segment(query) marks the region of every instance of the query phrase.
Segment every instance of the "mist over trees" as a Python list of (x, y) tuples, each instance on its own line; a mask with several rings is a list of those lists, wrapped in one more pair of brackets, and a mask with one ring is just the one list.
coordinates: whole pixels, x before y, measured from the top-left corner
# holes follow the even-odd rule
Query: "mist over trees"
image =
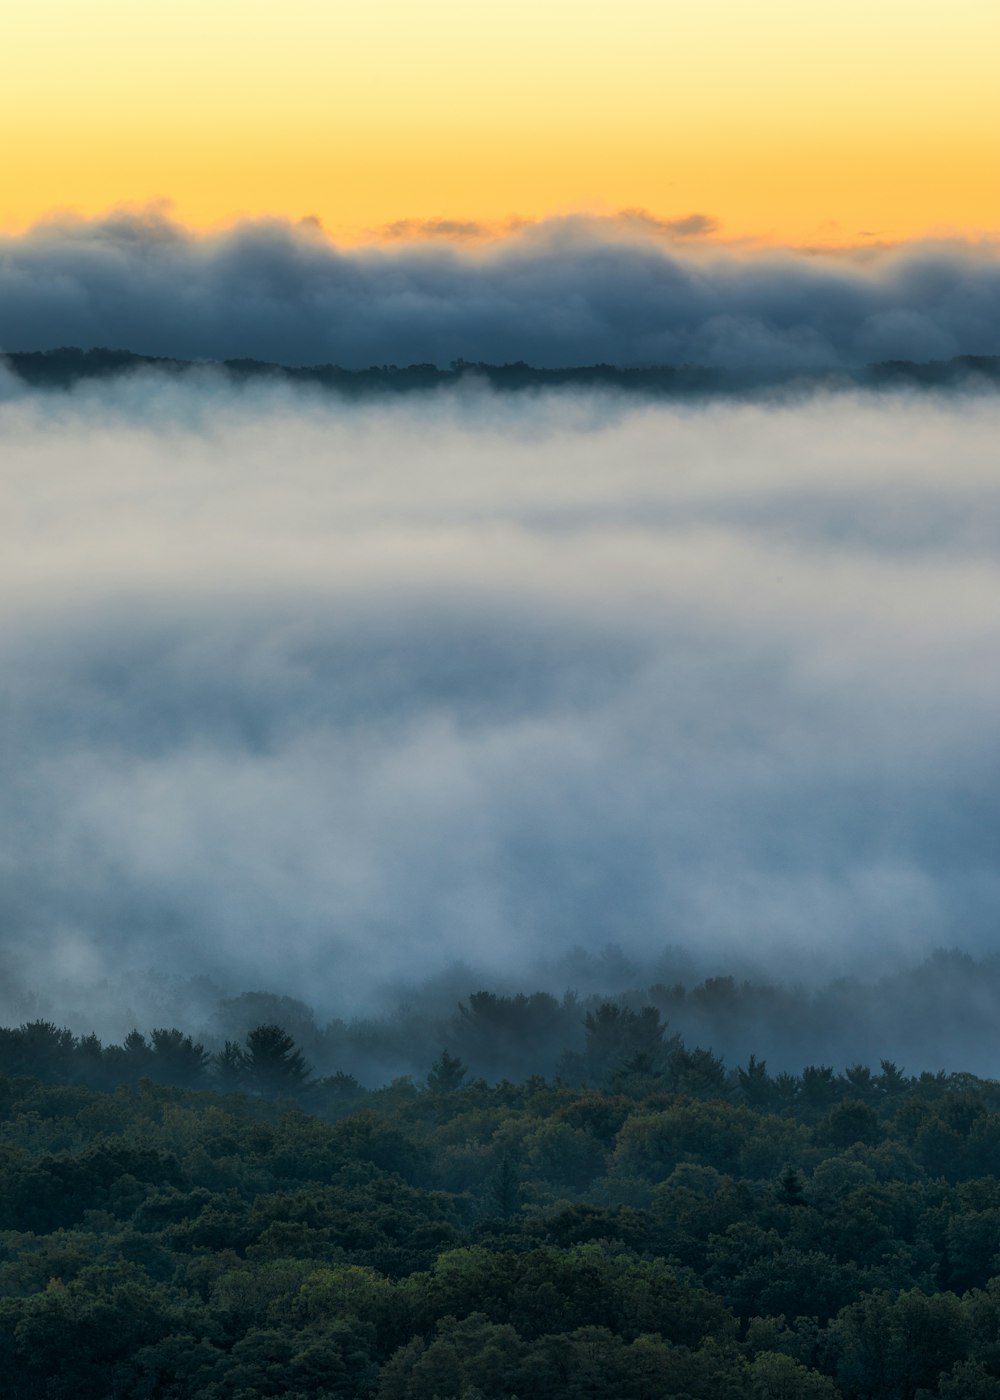
[[(344, 1071), (314, 1075), (293, 1036), (277, 1023), (262, 1023), (214, 1053), (177, 1027), (131, 1032), (116, 1046), (39, 1021), (0, 1031), (0, 1363), (11, 1400), (508, 1400), (542, 1391), (549, 1400), (654, 1400), (995, 1400), (1000, 1393), (1000, 1186), (1000, 1082), (963, 1072), (910, 1074), (893, 1061), (775, 1072), (757, 1056), (730, 1070), (711, 1051), (686, 1045), (654, 1008), (617, 1000), (567, 1006), (583, 1035), (556, 1078), (537, 1072), (491, 1085), (445, 1046), (418, 1076), (367, 1089)], [(463, 1003), (456, 1021), (491, 1039), (512, 1023), (543, 1025), (559, 1002), (479, 993)]]
[[(0, 1372), (14, 1400), (502, 1400), (544, 1393), (548, 1400), (996, 1400), (1000, 1389), (1000, 1089), (997, 1078), (996, 819), (996, 394), (855, 393), (750, 399), (493, 392), (488, 362), (446, 370), (455, 393), (392, 397), (399, 370), (377, 368), (378, 407), (312, 391), (270, 367), (126, 374), (130, 357), (68, 354), (30, 363), (68, 389), (40, 395), (5, 376), (0, 658), (5, 679), (0, 927)], [(513, 363), (496, 376), (532, 391), (534, 371)]]
[(1000, 355), (959, 355), (939, 360), (889, 360), (861, 365), (814, 369), (786, 365), (750, 364), (737, 367), (692, 363), (643, 365), (596, 364), (541, 368), (521, 360), (503, 363), (454, 359), (446, 363), (383, 364), (351, 369), (335, 364), (289, 365), (247, 358), (196, 361), (144, 355), (127, 350), (98, 347), (87, 349), (72, 346), (34, 351), (7, 350), (0, 362), (16, 382), (37, 390), (67, 390), (90, 381), (104, 381), (140, 374), (182, 379), (215, 374), (228, 384), (250, 388), (263, 385), (321, 389), (349, 398), (368, 399), (469, 386), (505, 393), (547, 390), (612, 391), (653, 398), (701, 399), (752, 392), (865, 389), (990, 390), (1000, 385)]
[[(467, 968), (407, 988), (377, 1014), (324, 1017), (299, 998), (259, 991), (227, 996), (207, 981), (148, 978), (144, 1005), (142, 979), (91, 989), (90, 1014), (103, 1002), (100, 1018), (66, 1030), (42, 994), (8, 995), (0, 1014), (18, 1021), (0, 1032), (0, 1072), (106, 1087), (147, 1076), (182, 1088), (208, 1084), (255, 1093), (302, 1092), (329, 1076), (344, 1075), (374, 1089), (403, 1075), (447, 1089), (470, 1077), (519, 1082), (537, 1074), (573, 1085), (609, 1086), (622, 1073), (647, 1074), (671, 1092), (734, 1091), (764, 1093), (763, 1063), (775, 1074), (797, 1073), (811, 1061), (845, 1069), (894, 1059), (916, 1075), (962, 1069), (1000, 1078), (995, 1006), (1000, 1005), (1000, 955), (981, 959), (943, 949), (922, 963), (873, 981), (849, 977), (809, 987), (744, 976), (685, 977), (679, 952), (645, 968), (610, 947), (600, 956), (576, 955), (576, 987), (528, 991), (515, 985), (465, 992)], [(93, 1026), (142, 1015), (176, 1018), (184, 1025), (141, 1032), (132, 1025), (104, 1045)]]

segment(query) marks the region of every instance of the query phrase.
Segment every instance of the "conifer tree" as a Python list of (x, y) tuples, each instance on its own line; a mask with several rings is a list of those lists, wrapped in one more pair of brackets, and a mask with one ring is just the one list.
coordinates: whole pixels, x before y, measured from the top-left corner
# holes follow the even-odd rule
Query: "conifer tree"
[(295, 1046), (293, 1038), (281, 1027), (275, 1024), (264, 1024), (253, 1028), (246, 1037), (245, 1067), (247, 1078), (252, 1088), (261, 1095), (294, 1093), (306, 1087), (310, 1079), (311, 1069)]

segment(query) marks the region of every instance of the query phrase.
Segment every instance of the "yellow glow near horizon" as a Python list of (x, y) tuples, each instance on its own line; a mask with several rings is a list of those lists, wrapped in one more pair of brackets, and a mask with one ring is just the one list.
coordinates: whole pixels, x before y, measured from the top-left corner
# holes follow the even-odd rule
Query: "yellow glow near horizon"
[(499, 221), (561, 212), (643, 207), (667, 219), (698, 211), (718, 219), (726, 236), (803, 243), (902, 238), (928, 232), (1000, 231), (999, 5), (957, 0), (947, 7), (910, 0), (841, 0), (837, 5), (786, 0), (703, 0), (697, 9), (656, 0), (504, 0), (370, 0), (364, 7), (319, 0), (187, 0), (137, 5), (131, 0), (38, 0), (7, 13), (0, 81), (0, 225), (21, 228), (55, 207), (97, 213), (117, 204), (171, 198), (180, 219), (205, 227), (248, 214), (317, 215), (334, 236), (360, 239), (401, 218)]

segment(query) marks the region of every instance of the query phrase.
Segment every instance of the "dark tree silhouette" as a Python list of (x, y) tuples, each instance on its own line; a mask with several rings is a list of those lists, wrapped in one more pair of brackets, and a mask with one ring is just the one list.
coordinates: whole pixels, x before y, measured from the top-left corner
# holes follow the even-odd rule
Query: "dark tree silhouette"
[(767, 1108), (774, 1099), (774, 1086), (766, 1066), (766, 1060), (759, 1060), (751, 1053), (745, 1070), (742, 1066), (737, 1068), (737, 1076), (740, 1090), (745, 1101), (753, 1109), (762, 1110)]
[(110, 1045), (105, 1048), (104, 1059), (106, 1073), (116, 1082), (129, 1083), (137, 1083), (139, 1079), (150, 1074), (153, 1060), (153, 1053), (143, 1034), (134, 1028), (124, 1039), (121, 1046)]
[(151, 1033), (153, 1060), (152, 1071), (155, 1078), (184, 1087), (193, 1087), (203, 1079), (210, 1057), (201, 1044), (193, 1041), (192, 1037), (175, 1028), (156, 1028)]
[(452, 1092), (460, 1086), (468, 1071), (459, 1057), (451, 1055), (446, 1047), (437, 1061), (436, 1060), (427, 1076), (427, 1087), (434, 1092)]
[(244, 1087), (247, 1057), (245, 1053), (236, 1041), (226, 1040), (223, 1050), (214, 1056), (214, 1064), (219, 1085), (226, 1092), (235, 1092)]
[(75, 1040), (71, 1031), (44, 1020), (22, 1024), (17, 1030), (5, 1028), (0, 1036), (0, 1072), (12, 1074), (35, 1074), (50, 1081), (59, 1081), (70, 1077)]
[(592, 1082), (599, 1082), (611, 1071), (638, 1054), (644, 1055), (651, 1069), (658, 1067), (664, 1048), (665, 1025), (661, 1022), (659, 1009), (647, 1005), (638, 1012), (614, 1003), (605, 1002), (585, 1016), (584, 1023), (586, 1041), (584, 1053), (587, 1073)]
[(275, 1024), (264, 1024), (256, 1027), (247, 1034), (244, 1064), (248, 1085), (259, 1094), (284, 1094), (293, 1093), (306, 1087), (310, 1079), (311, 1069), (295, 1046), (293, 1038), (281, 1027)]

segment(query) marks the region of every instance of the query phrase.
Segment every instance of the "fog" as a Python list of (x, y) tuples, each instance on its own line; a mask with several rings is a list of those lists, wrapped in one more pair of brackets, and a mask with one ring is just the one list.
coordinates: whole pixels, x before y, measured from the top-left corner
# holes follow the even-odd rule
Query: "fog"
[(995, 242), (929, 241), (843, 252), (731, 247), (712, 240), (714, 222), (704, 214), (664, 223), (636, 210), (601, 219), (573, 216), (512, 228), (503, 237), (468, 243), (465, 225), (443, 223), (429, 242), (409, 220), (382, 232), (395, 236), (388, 244), (338, 248), (313, 221), (257, 220), (208, 234), (195, 234), (157, 206), (94, 218), (52, 217), (23, 233), (0, 236), (0, 350), (44, 350), (58, 345), (108, 346), (181, 359), (247, 357), (298, 365), (328, 361), (351, 367), (386, 363), (526, 360), (535, 365), (698, 363), (750, 378), (787, 373), (831, 373), (886, 359), (935, 360), (1000, 353), (1000, 260)]
[(218, 995), (260, 989), (303, 999), (322, 1017), (364, 1015), (437, 978), (442, 1005), (480, 986), (622, 991), (642, 975), (731, 973), (816, 983), (845, 973), (872, 983), (949, 946), (983, 957), (996, 949), (1000, 650), (1000, 400), (986, 396), (828, 395), (777, 404), (652, 405), (566, 393), (505, 399), (470, 386), (373, 408), (276, 388), (243, 392), (206, 376), (183, 384), (146, 375), (50, 399), (12, 391), (0, 405), (0, 704), (3, 710), (0, 917), (8, 1019), (43, 1010), (87, 1031), (168, 1007), (194, 1030)]

